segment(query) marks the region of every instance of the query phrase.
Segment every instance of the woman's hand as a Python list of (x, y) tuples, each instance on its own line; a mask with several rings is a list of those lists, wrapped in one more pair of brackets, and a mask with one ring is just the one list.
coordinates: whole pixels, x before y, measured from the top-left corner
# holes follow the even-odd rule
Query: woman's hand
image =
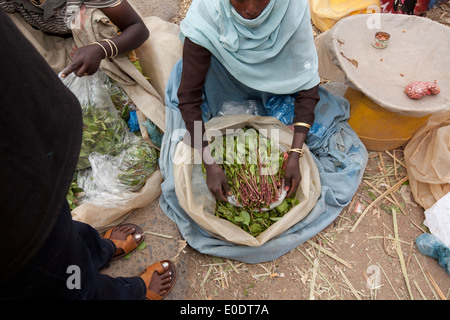
[[(290, 197), (295, 195), (301, 180), (301, 174), (299, 166), (300, 154), (293, 151), (289, 153), (287, 160), (286, 158), (285, 177), (284, 181), (285, 183), (285, 188), (288, 192), (286, 197)], [(301, 149), (306, 137), (306, 133), (296, 132), (295, 131), (291, 148), (296, 149)]]
[(110, 45), (103, 40), (98, 42), (103, 45), (93, 44), (82, 47), (77, 50), (74, 55), (73, 62), (63, 71), (61, 76), (64, 77), (73, 72), (78, 76), (91, 75), (97, 71), (100, 65), (101, 60), (110, 56), (120, 54), (140, 47), (149, 37), (149, 31), (145, 24), (138, 14), (128, 2), (124, 0), (118, 5), (113, 7), (101, 8), (102, 11), (121, 32), (115, 37), (108, 40), (114, 41), (114, 52)]
[(226, 176), (224, 172), (220, 166), (214, 162), (215, 163), (209, 164), (204, 164), (206, 171), (206, 182), (209, 189), (215, 198), (221, 201), (227, 202), (227, 195), (231, 195), (231, 189), (228, 183)]
[(202, 155), (202, 159), (206, 172), (206, 181), (208, 188), (215, 198), (221, 201), (227, 202), (227, 196), (231, 194), (231, 189), (224, 171), (215, 161), (211, 154), (209, 147), (206, 145), (198, 150)]
[(88, 46), (82, 47), (75, 51), (73, 60), (71, 64), (62, 71), (61, 77), (63, 78), (73, 72), (79, 77), (90, 75), (94, 74), (98, 69), (100, 65), (101, 60), (105, 58), (105, 53), (101, 47), (97, 44), (93, 44)]
[(288, 198), (295, 194), (300, 184), (301, 176), (299, 165), (299, 161), (300, 155), (295, 152), (291, 152), (288, 157), (286, 161), (285, 174), (285, 180), (284, 178), (285, 186), (285, 190), (288, 190), (286, 197)]

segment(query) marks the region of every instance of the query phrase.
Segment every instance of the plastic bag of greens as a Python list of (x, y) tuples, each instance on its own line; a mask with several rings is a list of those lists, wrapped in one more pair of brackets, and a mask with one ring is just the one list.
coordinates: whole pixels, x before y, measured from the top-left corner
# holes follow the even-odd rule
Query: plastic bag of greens
[(79, 77), (72, 73), (62, 80), (65, 85), (71, 90), (78, 99), (82, 108), (83, 120), (83, 135), (81, 149), (77, 166), (78, 170), (90, 167), (88, 156), (93, 152), (103, 154), (118, 155), (129, 142), (129, 133), (127, 125), (119, 115), (111, 99), (110, 94), (105, 85), (109, 78), (100, 70), (93, 75), (89, 76)]
[(135, 142), (130, 144), (116, 156), (112, 156), (107, 154), (91, 153), (89, 159), (91, 165), (90, 169), (79, 172), (77, 182), (79, 187), (83, 189), (86, 195), (82, 202), (85, 202), (94, 199), (97, 204), (103, 203), (109, 205), (127, 196), (127, 193), (137, 191), (143, 186), (147, 179), (157, 168), (158, 152), (146, 142), (136, 138)]
[(126, 123), (119, 114), (110, 96), (109, 85), (109, 78), (100, 70), (91, 76), (79, 77), (71, 74), (62, 80), (67, 87), (73, 92), (80, 102), (83, 115), (83, 131), (82, 144), (77, 169), (76, 185), (83, 190), (85, 195), (80, 203), (88, 201), (97, 203), (105, 198), (110, 204), (115, 197), (120, 200), (126, 197), (126, 193), (139, 190), (151, 174), (156, 170), (158, 158), (157, 150), (144, 141), (143, 138), (130, 132)]
[(127, 122), (129, 120), (131, 111), (136, 111), (137, 107), (136, 106), (119, 83), (108, 77), (105, 82), (105, 85), (108, 90), (109, 94), (114, 105), (120, 116), (123, 120)]

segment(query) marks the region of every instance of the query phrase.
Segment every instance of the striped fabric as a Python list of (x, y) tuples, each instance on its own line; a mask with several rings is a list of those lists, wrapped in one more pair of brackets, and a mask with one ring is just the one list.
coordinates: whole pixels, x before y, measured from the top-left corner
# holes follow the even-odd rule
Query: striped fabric
[[(67, 22), (71, 14), (67, 14), (67, 6), (73, 6), (79, 7), (82, 5), (92, 8), (105, 8), (119, 5), (124, 0), (83, 0), (67, 1), (61, 6), (55, 8), (49, 18), (44, 19), (44, 2), (50, 0), (0, 0), (0, 8), (9, 13), (19, 13), (28, 24), (37, 29), (47, 33), (56, 34), (72, 34)], [(34, 7), (34, 10), (30, 10), (28, 5), (31, 3)]]
[(75, 1), (77, 0), (73, 1), (65, 1), (67, 2), (67, 6), (71, 5), (80, 6), (83, 4), (87, 7), (98, 8), (113, 7), (118, 5), (123, 1), (121, 0), (81, 0)]

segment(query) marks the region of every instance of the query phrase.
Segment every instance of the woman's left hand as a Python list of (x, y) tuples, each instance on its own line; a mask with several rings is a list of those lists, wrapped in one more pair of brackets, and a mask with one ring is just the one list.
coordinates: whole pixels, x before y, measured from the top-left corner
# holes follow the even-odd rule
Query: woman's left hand
[[(301, 174), (299, 166), (299, 161), (301, 156), (298, 152), (290, 152), (288, 158), (286, 159), (285, 176), (284, 183), (285, 181), (285, 188), (288, 192), (286, 197), (290, 197), (295, 195), (301, 180)], [(306, 137), (306, 133), (299, 132), (295, 132), (294, 135), (293, 142), (291, 148), (294, 149), (298, 149), (302, 147), (304, 143)]]
[(288, 157), (286, 161), (285, 174), (285, 178), (284, 180), (285, 184), (285, 188), (288, 192), (287, 193), (286, 198), (288, 198), (295, 194), (298, 188), (301, 179), (301, 175), (299, 165), (299, 153), (291, 152)]
[(74, 55), (73, 62), (65, 69), (63, 71), (61, 75), (63, 78), (73, 72), (79, 77), (90, 75), (94, 74), (98, 69), (103, 58), (105, 58), (105, 54), (101, 47), (95, 44), (91, 45), (85, 46), (76, 50)]

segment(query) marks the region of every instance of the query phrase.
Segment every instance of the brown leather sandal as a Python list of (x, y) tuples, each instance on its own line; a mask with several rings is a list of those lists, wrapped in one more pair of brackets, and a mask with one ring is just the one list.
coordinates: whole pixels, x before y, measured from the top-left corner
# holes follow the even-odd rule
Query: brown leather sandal
[[(146, 292), (146, 300), (161, 300), (165, 298), (170, 292), (174, 286), (176, 281), (177, 276), (176, 271), (175, 265), (169, 260), (163, 260), (153, 264), (149, 266), (142, 272), (138, 275), (144, 280), (147, 289)], [(170, 287), (162, 297), (158, 294), (152, 291), (148, 288), (150, 284), (153, 274), (156, 271), (161, 275), (166, 272), (171, 271), (171, 280)], [(169, 269), (165, 270), (161, 263), (167, 262), (169, 265)]]
[[(112, 228), (107, 231), (102, 237), (113, 241), (117, 248), (123, 249), (123, 252), (113, 257), (112, 260), (115, 260), (120, 258), (133, 251), (145, 238), (145, 234), (142, 229), (138, 226), (134, 224), (126, 223), (128, 224), (122, 224)], [(129, 227), (134, 229), (135, 231), (129, 235), (128, 235), (126, 240), (111, 239), (111, 235), (114, 230), (120, 227)]]

